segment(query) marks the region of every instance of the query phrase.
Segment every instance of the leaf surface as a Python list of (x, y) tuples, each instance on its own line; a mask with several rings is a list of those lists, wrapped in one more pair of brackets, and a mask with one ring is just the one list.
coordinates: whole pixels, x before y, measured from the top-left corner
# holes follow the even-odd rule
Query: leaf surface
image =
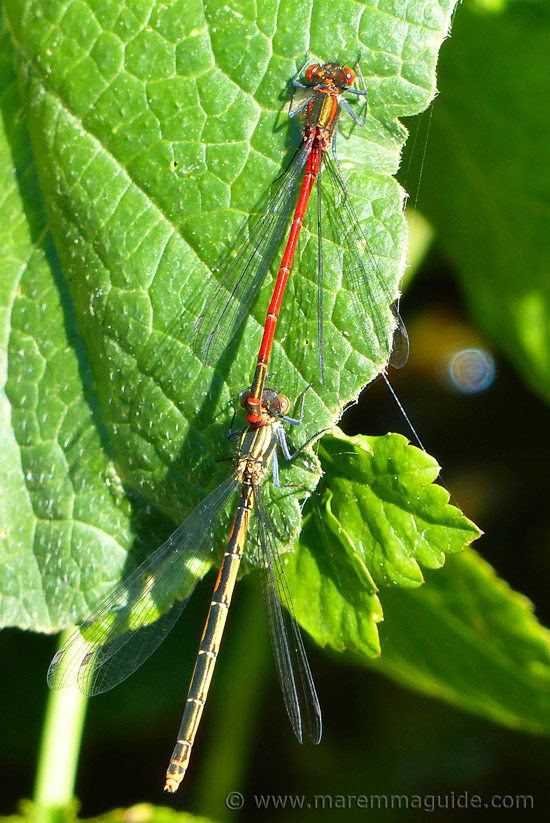
[(547, 735), (550, 730), (550, 633), (536, 620), (531, 602), (510, 588), (475, 551), (459, 552), (480, 533), (448, 500), (447, 490), (433, 483), (437, 468), (432, 458), (408, 444), (400, 435), (350, 438), (338, 435), (323, 438), (320, 454), (325, 491), (319, 504), (309, 500), (298, 552), (287, 557), (287, 571), (299, 620), (319, 644), (354, 653), (364, 662), (409, 687), (508, 726)]
[(302, 623), (319, 643), (340, 650), (348, 649), (367, 656), (381, 653), (377, 625), (383, 618), (382, 606), (386, 587), (415, 588), (425, 582), (421, 568), (437, 569), (445, 563), (445, 556), (462, 550), (481, 533), (457, 508), (449, 504), (449, 492), (433, 482), (440, 470), (433, 458), (409, 444), (403, 436), (394, 434), (381, 437), (348, 437), (335, 430), (335, 434), (322, 439), (319, 454), (324, 471), (321, 500), (308, 501), (308, 513), (300, 539), (301, 550), (288, 559), (288, 570), (295, 594), (297, 612)]
[[(338, 156), (364, 231), (394, 294), (405, 263), (406, 232), (402, 212), (403, 193), (394, 178), (405, 133), (395, 118), (425, 109), (433, 94), (438, 48), (447, 30), (453, 2), (314, 3), (297, 8), (295, 3), (207, 2), (175, 2), (82, 0), (6, 0), (1, 70), (5, 116), (2, 135), (2, 346), (2, 487), (7, 490), (0, 557), (1, 623), (50, 632), (82, 619), (123, 575), (231, 471), (226, 437), (232, 414), (230, 402), (249, 383), (271, 283), (270, 277), (244, 328), (214, 368), (205, 370), (188, 346), (212, 273), (232, 249), (272, 181), (285, 168), (299, 139), (298, 123), (288, 123), (284, 108), (290, 81), (307, 54), (354, 63), (359, 55), (369, 91), (369, 116), (363, 130), (342, 122)], [(337, 265), (327, 275), (327, 390), (311, 389), (299, 442), (338, 419), (342, 408), (384, 364), (371, 362), (351, 341), (345, 288)], [(294, 399), (310, 380), (316, 330), (314, 277), (309, 269), (308, 243), (303, 243), (287, 298), (273, 358), (274, 382)], [(275, 522), (285, 522), (290, 536), (300, 524), (299, 491), (273, 496)], [(315, 473), (291, 469), (285, 482), (314, 485)], [(170, 526), (153, 516), (151, 504), (170, 518)]]

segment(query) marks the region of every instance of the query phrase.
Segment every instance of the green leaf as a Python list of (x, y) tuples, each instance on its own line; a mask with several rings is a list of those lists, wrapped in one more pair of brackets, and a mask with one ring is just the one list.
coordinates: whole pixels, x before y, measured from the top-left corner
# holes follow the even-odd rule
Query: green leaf
[(287, 571), (299, 620), (318, 642), (341, 651), (347, 649), (366, 656), (378, 655), (380, 651), (377, 625), (382, 619), (383, 592), (379, 592), (380, 587), (417, 587), (424, 581), (420, 567), (435, 569), (443, 565), (446, 553), (459, 552), (481, 533), (456, 507), (448, 504), (449, 492), (433, 483), (439, 469), (433, 458), (409, 444), (403, 436), (394, 434), (381, 437), (348, 437), (338, 433), (322, 440), (319, 459), (325, 472), (322, 483), (330, 491), (323, 494), (320, 511), (309, 503), (300, 542), (300, 550), (287, 560)]
[[(300, 540), (300, 551), (288, 557), (286, 568), (299, 620), (318, 643), (358, 655), (362, 661), (410, 687), (506, 725), (540, 733), (550, 732), (550, 632), (539, 624), (533, 614), (532, 604), (497, 577), (493, 569), (474, 550), (455, 555), (480, 534), (476, 527), (448, 502), (448, 492), (433, 483), (438, 468), (432, 458), (408, 444), (400, 435), (349, 438), (339, 435), (323, 438), (320, 454), (326, 489), (318, 506), (310, 499)], [(444, 568), (434, 572), (446, 559), (442, 549), (451, 554)], [(419, 586), (423, 579), (418, 563), (425, 569), (426, 584)]]
[[(139, 803), (130, 807), (114, 809), (94, 818), (86, 818), (88, 823), (121, 823), (125, 820), (131, 819), (144, 823), (215, 823), (210, 818), (177, 811), (168, 807), (160, 806), (154, 806), (148, 803)], [(29, 801), (22, 801), (19, 814), (0, 818), (1, 823), (29, 823), (43, 818), (44, 813), (42, 809)], [(56, 809), (51, 819), (63, 820), (67, 823), (78, 823), (82, 818), (78, 818), (78, 804), (76, 800), (68, 809)]]
[(381, 631), (383, 656), (372, 665), (409, 687), (445, 700), (459, 707), (513, 728), (548, 734), (550, 730), (550, 632), (537, 621), (530, 601), (510, 588), (476, 552), (468, 551), (462, 555), (451, 557), (442, 571), (426, 573), (426, 585), (417, 590), (384, 592), (385, 620)]
[[(271, 283), (267, 283), (241, 335), (215, 368), (206, 371), (188, 349), (191, 330), (202, 305), (210, 272), (235, 244), (238, 230), (291, 157), (298, 135), (283, 112), (291, 78), (310, 48), (312, 58), (360, 60), (369, 90), (369, 116), (364, 130), (342, 123), (338, 154), (366, 235), (395, 294), (405, 259), (406, 234), (402, 211), (403, 192), (393, 178), (405, 134), (395, 118), (425, 109), (434, 92), (437, 50), (447, 30), (454, 1), (423, 0), (398, 8), (388, 0), (374, 4), (313, 2), (307, 9), (288, 2), (266, 4), (211, 2), (154, 2), (7, 0), (1, 64), (5, 114), (2, 144), (2, 376), (7, 380), (2, 409), (2, 487), (8, 491), (0, 559), (1, 623), (49, 631), (79, 620), (134, 564), (133, 558), (161, 543), (170, 527), (154, 518), (149, 503), (168, 514), (173, 525), (231, 470), (217, 461), (229, 454), (225, 437), (231, 416), (230, 400), (249, 383)], [(338, 419), (342, 408), (379, 369), (351, 340), (345, 294), (337, 267), (327, 273), (327, 386), (322, 395), (311, 389), (301, 440)], [(272, 363), (277, 382), (292, 399), (309, 383), (316, 324), (312, 275), (300, 276), (298, 265), (287, 299)], [(279, 496), (274, 517), (296, 532), (301, 518), (296, 493)], [(287, 481), (302, 485), (307, 472), (291, 470)]]
[[(8, 36), (3, 31), (0, 64), (5, 129), (0, 140), (2, 191), (0, 226), (1, 233), (2, 346), (0, 366), (4, 388), (0, 403), (1, 435), (2, 541), (0, 551), (1, 624), (50, 631), (87, 611), (86, 597), (96, 599), (113, 585), (121, 568), (120, 556), (132, 543), (128, 517), (131, 509), (104, 444), (106, 437), (93, 380), (74, 316), (70, 313), (67, 287), (49, 231), (12, 66), (13, 54)], [(74, 550), (86, 546), (86, 558), (79, 559)]]
[(547, 401), (550, 397), (550, 279), (548, 275), (550, 244), (547, 228), (547, 193), (550, 187), (550, 166), (542, 159), (547, 156), (550, 113), (548, 104), (547, 57), (550, 28), (550, 7), (542, 0), (527, 3), (505, 2), (495, 4), (465, 3), (455, 17), (452, 48), (443, 49), (437, 78), (441, 91), (434, 108), (419, 194), (419, 206), (437, 230), (439, 243), (458, 272), (471, 315), (490, 340), (510, 358), (524, 381)]

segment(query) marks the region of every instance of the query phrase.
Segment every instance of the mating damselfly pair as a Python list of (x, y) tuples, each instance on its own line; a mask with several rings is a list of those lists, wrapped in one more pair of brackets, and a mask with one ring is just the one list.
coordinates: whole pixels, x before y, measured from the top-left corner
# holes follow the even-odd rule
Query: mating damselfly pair
[[(228, 265), (196, 325), (191, 346), (205, 364), (214, 363), (246, 317), (287, 231), (288, 235), (268, 312), (251, 387), (240, 396), (248, 423), (241, 433), (235, 472), (199, 504), (173, 535), (121, 584), (78, 629), (54, 657), (47, 680), (54, 689), (76, 682), (85, 694), (101, 694), (124, 680), (152, 654), (178, 619), (197, 585), (210, 566), (215, 533), (221, 513), (236, 499), (235, 513), (207, 618), (178, 739), (167, 774), (165, 788), (173, 793), (183, 779), (206, 699), (245, 545), (250, 519), (254, 510), (261, 556), (259, 564), (268, 623), (286, 709), (297, 738), (320, 742), (322, 715), (262, 493), (262, 483), (270, 467), (275, 485), (280, 485), (277, 452), (292, 460), (282, 424), (298, 425), (302, 420), (303, 400), (297, 420), (289, 416), (290, 400), (265, 386), (277, 320), (312, 190), (317, 189), (316, 219), (318, 292), (318, 360), (320, 384), (325, 381), (323, 218), (325, 188), (332, 193), (331, 231), (343, 249), (342, 266), (350, 287), (352, 326), (357, 335), (368, 335), (393, 364), (400, 367), (407, 360), (407, 335), (395, 306), (397, 295), (389, 288), (365, 238), (348, 195), (336, 155), (336, 133), (342, 107), (357, 125), (364, 124), (343, 95), (349, 92), (366, 103), (367, 90), (361, 73), (335, 63), (309, 65), (304, 82), (299, 81), (300, 71), (293, 81), (294, 89), (307, 93), (304, 100), (288, 112), (291, 117), (301, 114), (306, 118), (301, 142), (289, 166), (275, 184), (265, 210), (234, 259)], [(352, 88), (358, 75), (362, 88)], [(392, 350), (390, 332), (396, 331)]]

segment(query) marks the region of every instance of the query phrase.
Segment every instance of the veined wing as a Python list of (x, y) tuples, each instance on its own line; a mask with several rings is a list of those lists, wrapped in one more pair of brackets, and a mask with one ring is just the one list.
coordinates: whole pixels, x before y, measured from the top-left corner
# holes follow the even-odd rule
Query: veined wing
[(194, 352), (208, 365), (215, 362), (245, 319), (281, 242), (293, 210), (298, 183), (309, 151), (309, 145), (305, 142), (298, 150), (287, 170), (275, 184), (275, 189), (263, 212), (224, 273), (211, 298), (207, 300), (204, 311), (199, 317), (195, 326), (191, 345)]
[(51, 688), (62, 688), (77, 682), (82, 693), (92, 695), (107, 691), (128, 677), (146, 660), (165, 638), (181, 614), (192, 594), (197, 583), (208, 570), (217, 518), (240, 485), (234, 476), (226, 480), (200, 503), (176, 531), (107, 598), (98, 608), (72, 635), (53, 659), (48, 672), (48, 683)]
[(351, 293), (351, 312), (358, 324), (374, 337), (373, 342), (378, 350), (374, 354), (378, 356), (387, 350), (388, 344), (386, 331), (387, 325), (385, 317), (389, 307), (395, 317), (395, 327), (389, 361), (396, 369), (404, 366), (408, 358), (408, 334), (397, 307), (397, 294), (389, 287), (379, 264), (364, 235), (346, 189), (339, 169), (328, 151), (324, 160), (322, 172), (323, 192), (323, 196), (333, 197), (337, 202), (323, 210), (328, 217), (335, 240), (343, 246), (343, 279), (346, 287)]
[(260, 486), (255, 483), (254, 488), (256, 518), (258, 523), (262, 556), (261, 570), (263, 598), (274, 655), (285, 706), (294, 731), (299, 741), (302, 742), (304, 734), (314, 743), (319, 743), (322, 735), (321, 712), (314, 684), (298, 624), (295, 618), (281, 559), (273, 540), (272, 529), (264, 504)]

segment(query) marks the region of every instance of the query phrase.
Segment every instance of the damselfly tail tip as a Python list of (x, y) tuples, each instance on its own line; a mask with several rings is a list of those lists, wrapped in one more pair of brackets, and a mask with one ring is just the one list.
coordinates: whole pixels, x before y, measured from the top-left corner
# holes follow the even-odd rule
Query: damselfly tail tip
[(168, 776), (165, 783), (164, 790), (170, 793), (175, 793), (179, 786), (181, 781), (173, 776)]

